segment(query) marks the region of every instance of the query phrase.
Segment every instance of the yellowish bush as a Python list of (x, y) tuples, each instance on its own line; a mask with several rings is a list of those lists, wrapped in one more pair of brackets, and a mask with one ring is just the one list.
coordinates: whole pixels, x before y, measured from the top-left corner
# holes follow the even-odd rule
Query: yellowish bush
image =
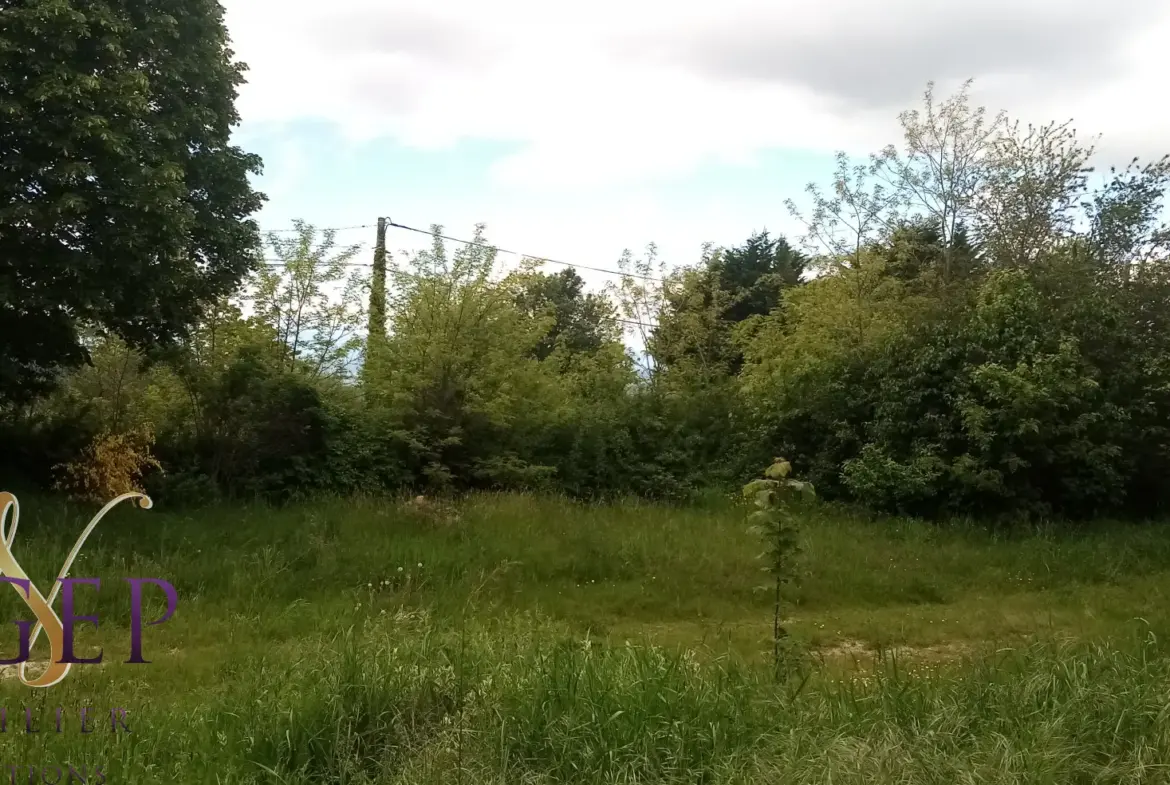
[(80, 499), (103, 502), (128, 492), (144, 492), (140, 485), (143, 475), (150, 469), (163, 470), (151, 451), (154, 441), (153, 433), (148, 428), (140, 428), (123, 433), (102, 433), (96, 437), (77, 460), (57, 466), (59, 477), (58, 488)]

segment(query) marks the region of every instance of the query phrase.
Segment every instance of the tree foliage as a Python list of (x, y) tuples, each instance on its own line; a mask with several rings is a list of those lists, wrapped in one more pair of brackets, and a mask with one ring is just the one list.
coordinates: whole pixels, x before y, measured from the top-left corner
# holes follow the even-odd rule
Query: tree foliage
[(559, 350), (568, 355), (598, 352), (605, 343), (615, 340), (615, 309), (603, 295), (584, 291), (585, 281), (571, 268), (566, 268), (556, 275), (534, 272), (516, 278), (517, 291), (515, 298), (517, 307), (533, 319), (552, 316), (552, 323), (546, 334), (539, 340), (533, 352), (536, 359), (545, 360)]
[(0, 399), (27, 401), (53, 387), (60, 369), (80, 366), (89, 356), (82, 334), (97, 325), (141, 348), (172, 341), (200, 319), (207, 304), (233, 292), (257, 259), (256, 227), (249, 217), (260, 207), (262, 197), (251, 189), (247, 174), (259, 172), (260, 160), (230, 144), (230, 133), (238, 118), (233, 104), (244, 67), (233, 61), (217, 0), (138, 2), (28, 0), (4, 5), (0, 30)]
[(326, 230), (318, 243), (316, 228), (299, 221), (295, 223), (296, 237), (284, 238), (274, 233), (269, 235), (268, 241), (275, 258), (261, 266), (255, 277), (254, 292), (250, 298), (261, 320), (277, 336), (282, 362), (289, 368), (300, 366), (311, 376), (340, 377), (350, 375), (362, 342), (358, 332), (366, 318), (364, 296), (367, 285), (366, 276), (351, 264), (361, 250), (357, 245), (336, 250), (335, 231)]

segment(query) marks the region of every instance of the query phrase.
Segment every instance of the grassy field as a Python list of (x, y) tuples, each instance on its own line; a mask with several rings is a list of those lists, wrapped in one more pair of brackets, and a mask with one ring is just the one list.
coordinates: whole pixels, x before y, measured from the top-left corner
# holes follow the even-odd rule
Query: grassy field
[[(743, 513), (727, 504), (681, 510), (641, 504), (591, 506), (512, 496), (481, 496), (459, 504), (457, 516), (419, 514), (390, 501), (327, 501), (285, 509), (225, 507), (186, 513), (120, 507), (98, 527), (71, 574), (103, 578), (100, 593), (81, 587), (79, 614), (101, 613), (101, 628), (80, 627), (79, 657), (104, 649), (103, 665), (77, 666), (58, 687), (32, 691), (10, 676), (0, 681), (8, 720), (0, 742), (3, 781), (27, 782), (29, 766), (47, 769), (32, 782), (54, 782), (56, 768), (111, 783), (957, 783), (1125, 783), (1170, 781), (1170, 610), (1170, 531), (1103, 522), (1087, 530), (996, 534), (972, 527), (940, 527), (900, 520), (864, 520), (828, 510), (805, 516), (800, 577), (787, 591), (787, 625), (807, 663), (779, 682), (767, 667), (772, 607)], [(94, 510), (26, 496), (13, 552), (44, 591)], [(129, 592), (121, 577), (163, 577), (175, 585), (181, 599), (174, 619), (144, 632), (147, 665), (129, 665)], [(0, 590), (0, 611), (9, 620), (29, 616), (14, 593)], [(110, 730), (109, 711), (126, 708), (130, 732)], [(80, 707), (100, 718), (92, 734), (78, 732)], [(15, 656), (17, 636), (14, 626), (0, 656)], [(39, 733), (25, 733), (26, 708), (38, 719)], [(56, 732), (56, 707), (63, 707), (63, 731)], [(160, 593), (146, 618), (162, 612)]]

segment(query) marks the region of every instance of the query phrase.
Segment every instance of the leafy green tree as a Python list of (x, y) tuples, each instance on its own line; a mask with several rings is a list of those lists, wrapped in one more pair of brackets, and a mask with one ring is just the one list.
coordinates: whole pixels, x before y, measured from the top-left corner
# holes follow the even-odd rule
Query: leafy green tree
[(970, 106), (965, 88), (939, 103), (928, 86), (924, 110), (902, 113), (903, 149), (888, 148), (861, 166), (842, 156), (829, 198), (816, 189), (806, 225), (821, 276), (803, 288), (786, 292), (783, 313), (763, 318), (750, 342), (742, 389), (772, 440), (802, 462), (821, 488), (881, 508), (930, 514), (1027, 512), (1072, 514), (1130, 507), (1140, 498), (1160, 498), (1143, 466), (1166, 466), (1166, 451), (1156, 447), (1165, 432), (1165, 349), (1157, 336), (1166, 316), (1155, 292), (1163, 291), (1169, 236), (1160, 211), (1170, 172), (1166, 159), (1116, 172), (1096, 191), (1090, 190), (1086, 167), (1093, 150), (1081, 144), (1067, 123), (1025, 128)]
[[(998, 271), (985, 282), (972, 309), (952, 320), (904, 333), (872, 362), (857, 387), (869, 390), (873, 405), (864, 424), (859, 424), (865, 445), (856, 458), (844, 461), (843, 478), (854, 495), (880, 507), (915, 513), (1087, 513), (1121, 506), (1126, 492), (1127, 472), (1120, 437), (1126, 430), (1124, 409), (1110, 400), (1108, 384), (1079, 338), (1087, 325), (1040, 291), (1022, 271)], [(1106, 312), (1094, 309), (1097, 319)]]
[(753, 316), (766, 316), (779, 306), (783, 289), (800, 284), (807, 264), (806, 256), (791, 247), (784, 237), (770, 237), (766, 230), (751, 235), (743, 245), (728, 249), (712, 259), (719, 288), (731, 295), (732, 303), (724, 312), (723, 318), (731, 322), (741, 322)]
[(970, 253), (967, 232), (976, 208), (994, 176), (1011, 170), (1015, 164), (1026, 164), (1024, 160), (1009, 161), (996, 154), (1006, 136), (1007, 116), (1001, 112), (989, 119), (985, 107), (971, 107), (969, 96), (972, 80), (967, 80), (954, 95), (936, 102), (933, 83), (929, 83), (924, 93), (922, 109), (907, 110), (899, 115), (903, 139), (902, 150), (892, 145), (871, 158), (873, 173), (889, 190), (891, 207), (896, 207), (882, 224), (887, 231), (894, 231), (905, 223), (936, 233), (937, 257), (933, 266), (935, 274), (945, 284), (967, 272)]
[(551, 315), (553, 320), (549, 330), (533, 350), (534, 356), (541, 360), (547, 359), (559, 348), (570, 354), (593, 353), (617, 338), (614, 306), (602, 295), (584, 292), (584, 280), (570, 267), (554, 275), (534, 272), (515, 278), (518, 291), (515, 296), (517, 307), (534, 318)]
[(733, 303), (731, 294), (719, 287), (715, 271), (705, 264), (695, 268), (683, 268), (670, 275), (664, 288), (664, 307), (650, 338), (650, 350), (663, 370), (673, 370), (676, 379), (679, 375), (707, 380), (722, 378), (734, 372), (733, 366), (736, 355), (731, 325), (723, 316)]
[(67, 410), (91, 421), (93, 430), (116, 435), (128, 433), (136, 429), (145, 429), (157, 433), (183, 418), (187, 409), (182, 385), (170, 365), (162, 362), (152, 362), (141, 352), (115, 337), (103, 336), (87, 340), (91, 363), (64, 377), (60, 386), (49, 396), (36, 404), (36, 408), (55, 417), (69, 417), (63, 410)]
[(890, 145), (864, 163), (852, 163), (844, 153), (838, 153), (838, 166), (829, 196), (813, 183), (808, 186), (813, 206), (805, 216), (790, 199), (788, 208), (806, 227), (805, 245), (823, 255), (821, 265), (847, 265), (857, 260), (865, 248), (887, 244), (894, 233), (908, 225), (936, 233), (937, 259), (933, 274), (944, 287), (971, 274), (972, 250), (978, 248), (993, 266), (1025, 266), (1073, 232), (1079, 206), (1084, 200), (1092, 148), (1081, 145), (1069, 123), (1022, 129), (1002, 112), (989, 119), (984, 108), (970, 105), (969, 80), (952, 96), (937, 101), (933, 83), (927, 84), (922, 108), (901, 113), (902, 147)]
[(985, 259), (974, 246), (964, 226), (959, 225), (948, 238), (944, 238), (941, 228), (929, 219), (916, 218), (894, 227), (886, 241), (871, 246), (870, 251), (884, 260), (886, 273), (908, 285), (908, 290), (946, 302), (963, 295), (985, 270)]
[(737, 374), (743, 366), (742, 342), (752, 327), (746, 324), (755, 317), (765, 317), (782, 304), (783, 289), (801, 284), (807, 261), (804, 255), (792, 249), (784, 237), (770, 237), (766, 230), (751, 235), (743, 245), (725, 249), (705, 248), (702, 262), (696, 268), (685, 268), (671, 276), (665, 289), (665, 306), (651, 340), (653, 353), (665, 367), (676, 367), (685, 362), (707, 378)]
[(977, 240), (993, 265), (1003, 268), (1025, 268), (1035, 263), (1078, 232), (1078, 225), (1083, 217), (1082, 206), (1088, 194), (1088, 177), (1093, 149), (1081, 144), (1069, 122), (1022, 128), (1014, 121), (991, 146), (986, 176), (977, 193), (970, 225)]
[(882, 255), (866, 250), (856, 263), (834, 266), (803, 286), (786, 290), (782, 311), (765, 318), (745, 346), (746, 365), (740, 376), (742, 397), (759, 431), (767, 441), (780, 446), (805, 467), (812, 482), (831, 496), (840, 488), (841, 463), (855, 456), (864, 438), (859, 426), (870, 415), (870, 391), (859, 384), (865, 368), (913, 322), (930, 319), (936, 310), (927, 298), (910, 296), (906, 284), (890, 274)]
[(138, 2), (26, 0), (3, 5), (0, 29), (0, 399), (27, 399), (52, 387), (60, 369), (81, 365), (89, 354), (80, 336), (89, 326), (100, 325), (138, 348), (174, 340), (199, 319), (206, 305), (234, 290), (258, 258), (257, 227), (250, 218), (263, 200), (249, 185), (248, 174), (260, 171), (260, 161), (229, 142), (238, 119), (234, 104), (243, 71), (228, 48), (222, 8), (216, 0)]
[(1088, 238), (1099, 266), (1116, 271), (1120, 279), (1125, 282), (1164, 265), (1170, 257), (1170, 224), (1165, 219), (1166, 195), (1170, 181), (1170, 155), (1158, 160), (1139, 165), (1138, 159), (1133, 159), (1122, 171), (1112, 167), (1106, 184), (1081, 203), (1086, 207), (1090, 224)]
[(175, 427), (183, 434), (173, 434), (174, 438), (182, 439), (189, 435), (198, 441), (209, 443), (230, 437), (230, 432), (216, 431), (221, 425), (214, 400), (223, 377), (241, 357), (248, 353), (266, 358), (269, 366), (279, 366), (281, 348), (273, 329), (255, 317), (245, 318), (239, 305), (224, 297), (211, 306), (198, 326), (190, 332), (182, 344), (164, 355), (167, 364), (173, 369), (183, 388), (188, 406), (188, 417)]
[(648, 347), (657, 365), (652, 384), (636, 399), (642, 419), (630, 427), (638, 443), (647, 450), (637, 461), (657, 476), (652, 486), (678, 496), (708, 487), (721, 487), (737, 482), (755, 461), (765, 459), (770, 450), (757, 438), (751, 412), (745, 408), (733, 381), (743, 365), (743, 349), (761, 319), (782, 303), (782, 291), (800, 282), (806, 260), (783, 240), (761, 232), (753, 234), (743, 245), (727, 249), (705, 246), (700, 264), (675, 271), (663, 281), (656, 321), (648, 336)]
[(272, 232), (267, 240), (276, 258), (260, 268), (255, 277), (255, 292), (250, 296), (258, 315), (275, 335), (280, 346), (283, 364), (287, 369), (302, 372), (313, 378), (349, 376), (362, 342), (359, 331), (365, 323), (365, 303), (366, 275), (351, 264), (361, 249), (360, 244), (336, 249), (336, 231), (326, 229), (318, 242), (317, 229), (302, 221), (295, 221), (295, 237), (284, 238)]
[(323, 476), (329, 453), (329, 422), (321, 391), (301, 375), (272, 362), (270, 355), (257, 345), (244, 346), (223, 371), (201, 393), (201, 427), (192, 443), (183, 446), (185, 454), (174, 458), (192, 462), (182, 467), (208, 476), (213, 486), (233, 496), (257, 496), (279, 499), (323, 489)]
[(83, 453), (103, 440), (141, 445), (144, 436), (173, 428), (188, 415), (188, 406), (182, 385), (171, 367), (164, 362), (153, 362), (144, 354), (116, 337), (89, 334), (82, 338), (91, 357), (91, 363), (64, 375), (51, 393), (6, 414), (19, 436), (4, 440), (15, 448), (13, 469), (47, 483), (58, 467), (83, 459)]
[(522, 454), (544, 423), (555, 388), (554, 376), (535, 354), (554, 321), (550, 314), (535, 320), (516, 307), (514, 282), (496, 277), (496, 250), (485, 243), (483, 225), (477, 226), (473, 242), (449, 255), (436, 226), (432, 248), (393, 266), (390, 329), (380, 378), (369, 379), (369, 400), (392, 411), (413, 445), (420, 475), (433, 487), (441, 489), (462, 485), (524, 484), (542, 480), (549, 468), (530, 464)]
[(610, 283), (605, 290), (616, 304), (619, 316), (624, 320), (625, 333), (633, 338), (635, 345), (634, 349), (641, 358), (640, 366), (647, 377), (652, 377), (658, 368), (658, 359), (653, 353), (651, 337), (655, 330), (665, 306), (667, 272), (665, 262), (658, 257), (657, 245), (650, 243), (642, 259), (635, 259), (631, 251), (625, 249), (618, 261), (618, 268), (622, 275), (617, 283)]

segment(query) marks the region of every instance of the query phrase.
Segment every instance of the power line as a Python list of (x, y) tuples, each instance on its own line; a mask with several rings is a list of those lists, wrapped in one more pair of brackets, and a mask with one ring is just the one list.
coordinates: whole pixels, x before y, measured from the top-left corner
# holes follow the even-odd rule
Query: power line
[[(313, 227), (316, 231), (325, 232), (336, 232), (360, 229), (365, 229), (376, 228), (375, 224), (359, 225), (337, 227)], [(275, 229), (269, 229), (261, 230), (261, 234), (298, 232), (301, 230), (293, 226), (293, 228)]]
[[(287, 266), (288, 262), (280, 259), (264, 259), (264, 265), (271, 267), (282, 267)], [(371, 263), (351, 262), (345, 262), (340, 266), (349, 267), (371, 267)], [(321, 264), (327, 264), (327, 262), (321, 262)]]
[(642, 279), (662, 283), (662, 279), (651, 276), (583, 265), (555, 260), (550, 258), (527, 254), (502, 248), (489, 243), (452, 237), (413, 227), (402, 225), (388, 219), (387, 225), (396, 228), (467, 245), (492, 249), (499, 253), (504, 253), (531, 259), (537, 261), (608, 274)]
[[(400, 224), (387, 218), (386, 224), (392, 227), (467, 245), (487, 248), (499, 252), (548, 263), (626, 277), (632, 277), (662, 283), (662, 279), (650, 276), (576, 264), (509, 250), (487, 243), (448, 236)], [(657, 325), (617, 317), (613, 317), (613, 321), (623, 324), (655, 329)], [(376, 224), (358, 226), (325, 228), (320, 231), (342, 231), (352, 229), (363, 229), (376, 228)], [(286, 260), (274, 259), (264, 259), (265, 265), (271, 267), (282, 267), (287, 265)], [(341, 266), (372, 268), (371, 263), (347, 262)], [(299, 231), (295, 228), (279, 230), (269, 230), (269, 233)]]
[[(487, 248), (499, 253), (509, 254), (542, 262), (608, 274), (641, 279), (661, 283), (666, 283), (662, 279), (651, 276), (577, 264), (505, 249), (488, 243), (449, 236), (397, 223), (390, 219), (386, 219), (386, 224), (395, 228), (466, 245)], [(654, 329), (656, 325), (615, 317), (614, 321), (624, 324)], [(322, 231), (341, 231), (349, 229), (361, 229), (376, 228), (376, 224), (327, 228)], [(286, 266), (288, 262), (278, 259), (264, 259), (265, 266), (276, 268)], [(371, 268), (373, 264), (357, 262), (346, 262), (341, 266), (348, 267)], [(270, 231), (277, 232), (299, 231), (295, 228)]]
[[(613, 321), (625, 324), (649, 328), (654, 329), (657, 325), (615, 317), (613, 317)], [(271, 262), (270, 261), (265, 264), (270, 267), (280, 267), (285, 265), (283, 261)], [(363, 263), (347, 263), (346, 266), (371, 267), (371, 264)]]
[[(613, 275), (636, 278), (661, 283), (665, 283), (663, 279), (646, 275), (561, 261), (546, 257), (505, 249), (490, 243), (464, 239), (435, 233), (429, 230), (403, 225), (387, 219), (387, 225), (396, 228), (467, 245), (491, 249), (497, 252), (557, 265)], [(313, 227), (318, 231), (331, 232), (376, 228), (376, 224), (367, 224), (339, 227)], [(261, 234), (296, 232), (301, 230), (292, 228), (262, 230)], [(372, 267), (366, 263), (346, 263), (345, 266), (360, 267)], [(281, 260), (264, 260), (274, 266), (280, 266), (285, 263)]]
[(654, 325), (637, 321), (614, 317), (613, 316), (613, 321), (625, 324), (655, 329), (658, 325)]
[[(635, 273), (577, 264), (506, 249), (488, 243), (438, 234), (430, 231), (404, 225), (388, 220), (387, 225), (396, 228), (467, 245), (491, 249), (499, 253), (508, 254), (541, 262), (608, 274), (641, 279), (664, 284), (664, 279)], [(286, 265), (285, 261), (277, 259), (265, 259), (265, 263), (271, 267), (280, 267)], [(370, 263), (348, 262), (342, 266), (372, 268)], [(372, 225), (343, 227), (336, 229), (363, 229), (376, 227)], [(294, 229), (273, 231), (297, 231)]]

